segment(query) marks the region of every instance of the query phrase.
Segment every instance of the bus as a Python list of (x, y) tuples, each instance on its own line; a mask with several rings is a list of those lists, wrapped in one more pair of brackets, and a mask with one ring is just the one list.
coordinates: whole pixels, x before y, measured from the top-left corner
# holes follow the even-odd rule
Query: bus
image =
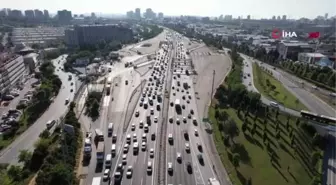
[(301, 117), (302, 117), (309, 120), (325, 124), (334, 125), (336, 125), (336, 119), (335, 117), (331, 117), (323, 115), (319, 115), (319, 114), (303, 110), (301, 110)]
[(215, 178), (209, 178), (208, 181), (208, 185), (220, 185), (219, 181)]
[(92, 185), (100, 185), (101, 181), (101, 177), (94, 177), (92, 183)]

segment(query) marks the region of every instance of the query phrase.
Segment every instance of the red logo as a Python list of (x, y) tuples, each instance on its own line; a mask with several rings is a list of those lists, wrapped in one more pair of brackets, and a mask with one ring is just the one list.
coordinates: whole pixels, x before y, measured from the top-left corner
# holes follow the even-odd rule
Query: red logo
[(281, 38), (282, 36), (282, 32), (280, 30), (276, 29), (272, 31), (272, 38), (277, 39)]
[(311, 39), (319, 38), (320, 37), (320, 33), (318, 32), (311, 32), (310, 34), (309, 32), (308, 38)]

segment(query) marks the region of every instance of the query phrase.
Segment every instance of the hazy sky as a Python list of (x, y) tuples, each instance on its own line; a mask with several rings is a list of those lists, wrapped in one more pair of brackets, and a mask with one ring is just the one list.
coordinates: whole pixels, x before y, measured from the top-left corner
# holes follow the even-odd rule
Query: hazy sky
[(66, 9), (71, 10), (74, 14), (95, 12), (119, 14), (125, 14), (126, 11), (133, 10), (138, 7), (142, 12), (147, 8), (152, 8), (154, 12), (162, 12), (166, 15), (189, 15), (212, 16), (216, 16), (228, 14), (235, 16), (233, 17), (242, 16), (246, 17), (249, 13), (252, 18), (269, 18), (273, 15), (286, 15), (290, 18), (299, 18), (303, 17), (314, 18), (318, 15), (323, 15), (328, 12), (329, 16), (333, 16), (336, 14), (336, 0), (201, 0), (120, 0), (52, 0), (1, 0), (0, 6), (4, 8), (21, 9), (19, 10), (32, 9), (46, 9), (53, 13), (61, 9)]

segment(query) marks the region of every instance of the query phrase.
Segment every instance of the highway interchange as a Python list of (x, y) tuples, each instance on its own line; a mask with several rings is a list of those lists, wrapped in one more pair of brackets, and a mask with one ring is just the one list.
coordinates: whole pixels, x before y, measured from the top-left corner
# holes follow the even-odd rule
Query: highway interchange
[[(201, 185), (206, 185), (209, 178), (216, 177), (209, 155), (203, 140), (200, 125), (202, 121), (197, 109), (195, 92), (192, 77), (184, 73), (186, 69), (190, 70), (190, 64), (183, 59), (188, 59), (185, 46), (181, 43), (181, 37), (176, 35), (165, 32), (167, 38), (173, 44), (163, 45), (157, 54), (154, 66), (157, 70), (152, 69), (142, 77), (131, 68), (125, 68), (122, 63), (113, 64), (111, 73), (99, 79), (112, 78), (110, 95), (104, 95), (101, 105), (100, 118), (93, 122), (88, 120), (84, 121), (83, 126), (86, 131), (102, 130), (105, 136), (105, 155), (111, 152), (112, 138), (107, 136), (107, 127), (110, 122), (114, 123), (114, 131), (117, 135), (117, 151), (112, 161), (109, 181), (102, 182), (101, 184), (112, 184), (116, 181), (114, 177), (118, 164), (122, 164), (125, 153), (127, 162), (123, 166), (124, 173), (119, 184), (132, 185), (157, 184), (158, 167), (159, 141), (160, 135), (165, 136), (166, 148), (164, 171), (166, 178), (166, 184)], [(45, 113), (39, 118), (37, 122), (33, 125), (0, 154), (0, 163), (6, 163), (17, 164), (18, 151), (25, 149), (32, 150), (39, 133), (45, 129), (45, 123), (51, 119), (57, 119), (67, 111), (64, 101), (68, 98), (73, 101), (74, 95), (70, 90), (75, 88), (76, 82), (73, 87), (68, 80), (68, 74), (61, 70), (54, 71), (62, 79), (63, 86), (58, 95)], [(335, 111), (309, 92), (295, 84), (290, 79), (266, 64), (261, 64), (271, 70), (279, 80), (311, 110), (321, 114), (334, 116)], [(86, 171), (86, 177), (83, 184), (91, 185), (93, 177), (103, 177), (104, 168), (96, 169), (95, 147), (93, 147), (91, 162), (87, 166), (83, 167)], [(126, 112), (132, 96), (133, 91), (140, 91), (140, 98), (135, 101), (136, 107), (126, 131), (123, 133)], [(252, 77), (242, 80), (248, 89), (257, 92), (253, 82), (252, 62), (257, 62), (242, 54), (245, 64), (244, 73), (250, 73)], [(66, 54), (52, 61), (57, 70), (63, 67), (66, 56)], [(79, 107), (83, 107), (87, 95), (90, 88), (86, 88), (78, 103)], [(133, 145), (136, 140), (139, 144), (139, 154), (133, 154)], [(123, 151), (129, 134), (131, 141), (127, 153)], [(176, 99), (180, 100), (182, 111), (178, 113), (175, 106)], [(298, 112), (287, 108), (279, 108), (291, 114), (298, 115)], [(147, 116), (150, 116), (151, 123), (148, 127), (148, 133), (144, 128), (147, 121)], [(132, 166), (132, 175), (127, 178), (126, 173), (129, 166)], [(150, 96), (154, 103), (145, 109), (143, 103), (149, 103)], [(335, 159), (327, 161), (329, 166), (336, 166)], [(152, 164), (152, 172), (147, 174), (148, 162)], [(140, 90), (139, 86), (143, 80), (147, 80), (145, 86)], [(165, 133), (160, 133), (160, 126), (167, 126)], [(327, 174), (333, 179), (333, 171), (330, 167)], [(262, 96), (263, 103), (269, 104), (270, 100)], [(155, 93), (162, 96), (163, 101), (159, 102)], [(203, 157), (204, 165), (199, 162), (199, 155)], [(142, 150), (142, 141), (146, 141), (146, 148)], [(156, 85), (154, 76), (160, 80), (160, 84)], [(172, 173), (167, 173), (171, 162), (172, 166)], [(335, 149), (330, 149), (330, 155), (335, 155)], [(167, 137), (171, 135), (173, 139), (172, 144)], [(192, 168), (191, 172), (187, 169), (189, 162)], [(168, 106), (167, 115), (164, 111), (164, 106)], [(168, 100), (168, 105), (164, 105), (167, 94)], [(186, 142), (190, 148), (190, 153), (186, 149)], [(188, 88), (183, 87), (184, 82), (188, 84)], [(140, 128), (140, 122), (144, 122), (144, 126)], [(327, 182), (335, 183), (331, 178)], [(188, 139), (183, 133), (188, 132)], [(146, 133), (146, 140), (141, 137)], [(181, 160), (176, 159), (181, 153)], [(200, 144), (204, 150), (198, 149)], [(159, 104), (161, 109), (156, 109)], [(150, 112), (153, 107), (153, 113)], [(125, 83), (126, 79), (129, 83)]]

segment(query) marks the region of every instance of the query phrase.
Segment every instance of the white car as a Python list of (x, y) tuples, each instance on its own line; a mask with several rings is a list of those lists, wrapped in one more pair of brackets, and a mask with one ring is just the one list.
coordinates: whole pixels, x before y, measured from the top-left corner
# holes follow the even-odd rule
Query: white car
[(142, 149), (143, 151), (146, 150), (146, 142), (142, 142)]
[(198, 134), (198, 130), (196, 129), (194, 130), (195, 136), (196, 136), (200, 135)]
[(134, 123), (131, 125), (131, 130), (134, 131), (136, 127)]
[(168, 141), (173, 141), (173, 137), (172, 134), (169, 134), (168, 137)]
[(149, 155), (152, 159), (154, 156), (154, 149), (152, 147), (149, 152)]
[(185, 143), (185, 148), (188, 153), (190, 151), (190, 147), (189, 143)]
[(123, 150), (124, 153), (128, 153), (129, 145), (130, 144), (125, 144)]
[(181, 153), (177, 153), (177, 161), (182, 161), (182, 157)]
[(103, 176), (103, 180), (106, 181), (110, 178), (110, 169), (105, 169)]
[(158, 122), (158, 118), (155, 116), (154, 118), (154, 122), (157, 123)]
[(127, 168), (126, 175), (127, 177), (131, 177), (132, 175), (132, 170), (133, 172), (132, 166), (128, 166)]
[(137, 142), (137, 136), (134, 132), (133, 137), (133, 142)]
[(123, 154), (122, 157), (122, 163), (123, 165), (127, 164), (127, 154)]
[(168, 172), (172, 172), (173, 170), (173, 166), (171, 162), (168, 162)]

